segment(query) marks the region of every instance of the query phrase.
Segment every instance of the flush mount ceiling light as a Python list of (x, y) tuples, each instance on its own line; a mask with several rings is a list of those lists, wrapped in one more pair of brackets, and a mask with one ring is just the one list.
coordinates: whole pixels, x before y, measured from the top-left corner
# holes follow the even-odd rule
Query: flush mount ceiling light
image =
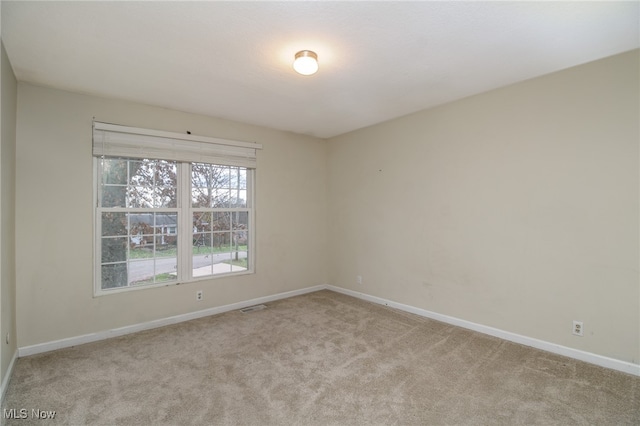
[(315, 52), (307, 50), (303, 50), (295, 53), (295, 59), (293, 65), (294, 70), (300, 74), (305, 75), (311, 75), (317, 72), (318, 70), (317, 54)]

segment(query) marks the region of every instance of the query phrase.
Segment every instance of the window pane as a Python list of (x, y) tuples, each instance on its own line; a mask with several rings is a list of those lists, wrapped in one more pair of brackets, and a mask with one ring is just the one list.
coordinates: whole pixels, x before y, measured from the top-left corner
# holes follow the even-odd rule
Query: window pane
[(242, 251), (246, 251), (248, 242), (248, 231), (234, 231), (232, 237), (233, 247), (233, 251), (241, 250)]
[(244, 211), (240, 211), (242, 212), (232, 212), (233, 229), (236, 230), (244, 230), (248, 229), (248, 212)]
[(209, 253), (211, 248), (211, 233), (193, 233), (193, 254), (199, 254), (203, 253), (205, 254)]
[(242, 190), (242, 191), (236, 189), (232, 189), (230, 195), (231, 193), (231, 198), (229, 202), (229, 207), (239, 208), (243, 208), (247, 207), (246, 191)]
[(137, 161), (132, 159), (129, 163), (129, 184), (133, 186), (138, 186), (151, 187), (155, 186), (156, 176), (156, 160), (144, 159)]
[(159, 208), (166, 207), (173, 208), (177, 207), (177, 164), (174, 162), (159, 160), (156, 164), (154, 180), (155, 190), (155, 198), (154, 207)]
[(155, 264), (155, 273), (154, 278), (155, 282), (175, 280), (176, 279), (177, 263), (177, 257), (169, 257), (167, 258), (162, 258), (156, 259)]
[(102, 248), (101, 252), (102, 256), (102, 263), (107, 263), (125, 261), (127, 256), (127, 237), (120, 237), (116, 238), (102, 238)]
[(177, 208), (177, 188), (173, 187), (159, 187), (155, 189), (155, 199), (154, 208)]
[(101, 207), (125, 207), (126, 191), (127, 188), (124, 186), (108, 186), (106, 185), (102, 187)]
[(155, 234), (167, 235), (169, 232), (169, 228), (177, 228), (177, 213), (155, 213)]
[(177, 255), (177, 240), (176, 236), (158, 235), (155, 238), (155, 257), (173, 257)]
[(230, 248), (230, 243), (231, 237), (230, 233), (226, 232), (220, 233), (222, 232), (216, 232), (212, 234), (212, 244), (214, 252), (228, 252)]
[(128, 179), (127, 184), (132, 185), (140, 181), (140, 174), (144, 174), (142, 170), (144, 169), (144, 162), (140, 160), (128, 160)]
[[(153, 249), (153, 245), (146, 243), (145, 239), (145, 243), (140, 245), (133, 244), (133, 247), (129, 250), (130, 259), (150, 259), (154, 257)], [(137, 239), (136, 237), (132, 237), (132, 241)], [(149, 236), (147, 237), (150, 239), (153, 237)]]
[(227, 212), (212, 212), (212, 225), (211, 227), (213, 231), (227, 231), (231, 230), (231, 213)]
[[(192, 207), (209, 207), (220, 208), (229, 207), (231, 195), (229, 191), (230, 186), (233, 182), (233, 187), (237, 188), (240, 179), (238, 169), (225, 166), (220, 166), (196, 163), (192, 165), (191, 179), (192, 187), (191, 189)], [(235, 197), (239, 195), (236, 192)], [(244, 178), (246, 181), (246, 174)]]
[(229, 206), (230, 193), (228, 189), (214, 189), (213, 192), (212, 203), (210, 207), (217, 208), (228, 208)]
[(101, 270), (102, 282), (101, 287), (103, 290), (106, 289), (122, 287), (127, 286), (128, 282), (127, 279), (127, 263), (117, 263), (119, 264), (105, 265), (101, 265)]
[(207, 164), (193, 163), (191, 167), (192, 183), (192, 187), (197, 188), (206, 188), (210, 186), (210, 180), (211, 166)]
[(211, 169), (210, 165), (197, 163), (192, 164), (191, 173), (191, 187), (192, 207), (209, 207), (211, 204), (212, 191), (211, 178)]
[(177, 205), (177, 163), (169, 161), (143, 159), (145, 160), (129, 160), (128, 165), (129, 178), (128, 180), (127, 195), (128, 207), (135, 208), (161, 208), (166, 207), (175, 208)]
[(233, 233), (233, 245), (231, 253), (231, 259), (230, 263), (232, 266), (232, 272), (242, 271), (248, 269), (248, 231), (237, 231)]
[(151, 258), (140, 260), (137, 259), (129, 262), (129, 285), (136, 285), (146, 283), (153, 283), (153, 277), (155, 274), (155, 259)]
[(191, 193), (191, 199), (192, 207), (196, 208), (201, 207), (209, 207), (211, 198), (207, 191), (200, 188), (192, 188)]
[(243, 168), (240, 168), (239, 171), (239, 188), (242, 189), (246, 189), (247, 187), (247, 169)]
[(221, 166), (213, 165), (212, 168), (212, 180), (214, 188), (229, 188), (229, 182), (230, 176), (229, 167), (225, 166)]
[[(174, 272), (165, 272), (158, 274), (154, 277), (156, 283), (159, 282), (164, 282), (169, 281), (176, 280), (177, 276), (175, 272), (176, 267), (175, 269), (174, 267)], [(177, 266), (177, 261), (176, 264)]]
[(104, 289), (126, 286), (132, 286), (171, 281), (177, 279), (177, 223), (178, 213), (169, 212), (130, 213), (116, 212), (106, 212), (101, 215), (103, 219), (103, 227), (102, 231), (105, 236), (102, 240), (102, 263), (124, 262), (115, 266), (111, 265), (103, 265), (103, 277), (102, 284)]
[(210, 235), (212, 234), (198, 234), (193, 236), (194, 238), (192, 261), (192, 277), (199, 277), (213, 274), (212, 273), (212, 267), (214, 259), (213, 251), (211, 246)]
[(111, 184), (126, 185), (127, 181), (127, 159), (114, 159), (104, 158), (101, 160), (102, 168), (102, 180), (103, 184)]
[(229, 184), (230, 188), (238, 188), (239, 180), (239, 168), (237, 167), (233, 167), (231, 168), (230, 169), (229, 180)]
[(108, 236), (127, 235), (127, 213), (107, 212), (101, 214), (102, 220), (102, 236)]
[[(154, 213), (129, 213), (130, 227), (130, 235), (154, 235)], [(148, 240), (147, 243), (151, 243)]]
[(193, 233), (200, 232), (205, 232), (211, 230), (211, 220), (212, 212), (193, 212)]
[(142, 285), (175, 280), (177, 276), (177, 257), (168, 257), (166, 258), (160, 258), (138, 261), (133, 261), (129, 263), (129, 284), (133, 286)]
[(154, 207), (154, 189), (152, 186), (148, 187), (142, 186), (128, 186), (127, 189), (127, 207), (132, 208), (150, 208)]
[(165, 187), (177, 187), (177, 163), (172, 161), (158, 160), (156, 163), (155, 185)]
[[(213, 275), (222, 274), (226, 274), (232, 272), (232, 266), (229, 262), (229, 260), (225, 261), (221, 261), (219, 264), (213, 265)], [(226, 254), (226, 257), (229, 258), (229, 254)]]
[(213, 194), (214, 182), (214, 178), (212, 174), (212, 166), (208, 164), (194, 163), (191, 169), (191, 185), (192, 207), (210, 207)]

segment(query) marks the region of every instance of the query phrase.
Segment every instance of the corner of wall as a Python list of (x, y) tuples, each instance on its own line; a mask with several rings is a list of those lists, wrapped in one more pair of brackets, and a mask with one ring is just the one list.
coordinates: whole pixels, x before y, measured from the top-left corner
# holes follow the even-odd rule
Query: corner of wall
[(15, 257), (15, 175), (16, 125), (17, 97), (17, 82), (3, 44), (0, 40), (0, 96), (1, 100), (0, 113), (0, 258), (0, 380), (2, 384), (2, 396), (11, 377), (12, 370), (17, 354), (16, 321), (15, 308), (16, 304)]

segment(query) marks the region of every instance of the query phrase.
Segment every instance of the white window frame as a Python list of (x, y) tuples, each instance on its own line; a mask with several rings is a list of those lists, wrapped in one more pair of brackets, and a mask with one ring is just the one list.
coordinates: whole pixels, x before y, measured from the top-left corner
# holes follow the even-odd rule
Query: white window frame
[[(226, 140), (127, 127), (94, 122), (94, 157), (93, 161), (94, 181), (94, 296), (99, 296), (199, 281), (216, 279), (255, 273), (256, 234), (255, 229), (255, 150), (263, 147), (259, 144)], [(152, 147), (157, 140), (164, 144), (173, 142), (173, 149), (153, 156), (168, 160), (172, 156), (182, 157), (174, 160), (178, 162), (177, 175), (178, 195), (177, 208), (160, 208), (158, 212), (177, 212), (177, 276), (175, 280), (139, 285), (118, 287), (107, 289), (102, 288), (101, 266), (102, 262), (102, 212), (107, 211), (134, 213), (136, 209), (100, 207), (99, 192), (101, 177), (100, 157), (116, 157), (134, 159), (140, 159), (143, 152), (158, 154), (157, 146)], [(241, 167), (246, 168), (247, 204), (245, 208), (207, 208), (206, 211), (242, 211), (248, 213), (247, 270), (236, 271), (193, 277), (193, 213), (203, 208), (192, 208), (191, 191), (191, 164), (196, 162), (224, 166)], [(133, 156), (118, 154), (118, 146), (109, 156), (104, 153), (111, 148), (102, 141), (96, 141), (96, 127), (99, 131), (106, 129), (108, 133), (114, 131), (125, 135), (128, 153), (135, 149), (134, 144), (141, 134), (140, 143), (144, 145), (137, 152), (141, 153)], [(204, 144), (204, 151), (213, 145), (214, 157), (202, 154)], [(182, 151), (175, 148), (175, 140), (182, 147), (187, 147)], [(241, 158), (253, 149), (253, 157)], [(116, 134), (116, 139), (121, 143), (120, 134)], [(196, 152), (195, 156), (189, 153), (190, 148)], [(144, 136), (151, 135), (155, 141)], [(193, 145), (189, 144), (190, 139), (194, 141)], [(225, 157), (229, 153), (233, 154)]]

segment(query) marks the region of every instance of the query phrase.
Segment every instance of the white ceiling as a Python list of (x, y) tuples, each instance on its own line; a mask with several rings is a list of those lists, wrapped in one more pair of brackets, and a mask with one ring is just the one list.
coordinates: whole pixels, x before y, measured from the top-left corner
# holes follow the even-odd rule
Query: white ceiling
[[(83, 93), (123, 99), (326, 138), (457, 99), (640, 47), (640, 2), (300, 2), (54, 2), (1, 2), (1, 36), (18, 80)], [(306, 48), (317, 52), (321, 69), (315, 76), (299, 76), (290, 68), (295, 53)]]

